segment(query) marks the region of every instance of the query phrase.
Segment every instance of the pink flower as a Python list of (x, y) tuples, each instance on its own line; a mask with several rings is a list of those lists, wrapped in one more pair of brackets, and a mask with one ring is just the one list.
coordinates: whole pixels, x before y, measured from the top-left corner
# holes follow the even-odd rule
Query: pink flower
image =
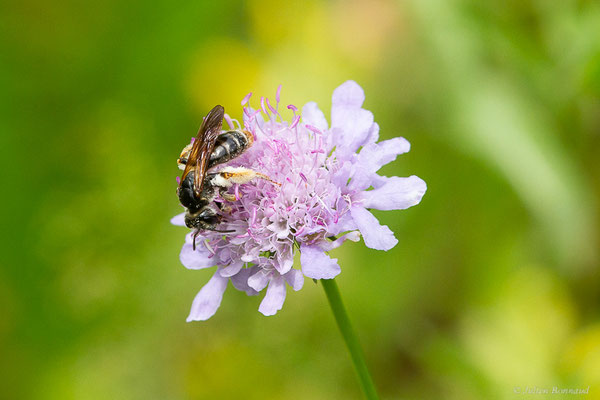
[[(367, 247), (379, 250), (388, 250), (398, 244), (393, 232), (375, 218), (369, 209), (390, 210), (405, 209), (419, 203), (426, 190), (426, 183), (415, 175), (406, 178), (381, 176), (376, 173), (382, 166), (394, 160), (398, 155), (409, 151), (410, 144), (401, 137), (378, 142), (379, 127), (374, 121), (372, 113), (362, 108), (364, 93), (361, 87), (353, 81), (347, 81), (334, 91), (332, 99), (331, 127), (314, 101), (303, 106), (301, 119), (293, 105), (287, 106), (295, 114), (291, 122), (284, 122), (279, 111), (279, 87), (274, 108), (266, 98), (261, 98), (259, 110), (244, 106), (244, 127), (255, 135), (255, 144), (239, 157), (229, 162), (226, 166), (245, 166), (268, 176), (282, 186), (259, 179), (231, 190), (240, 199), (226, 203), (219, 229), (235, 231), (228, 234), (207, 231), (198, 236), (196, 251), (192, 247), (192, 233), (188, 234), (180, 256), (182, 264), (191, 270), (217, 266), (215, 273), (194, 299), (188, 321), (208, 319), (217, 311), (229, 280), (236, 289), (253, 296), (267, 289), (258, 311), (266, 315), (273, 315), (282, 308), (286, 294), (286, 284), (299, 291), (306, 277), (316, 279), (332, 279), (342, 271), (336, 259), (329, 258), (327, 252), (339, 246), (346, 240), (359, 241), (361, 234)], [(294, 252), (299, 249), (301, 268), (293, 267)], [(183, 214), (173, 218), (172, 223), (183, 226)], [(249, 101), (247, 95), (241, 105)]]

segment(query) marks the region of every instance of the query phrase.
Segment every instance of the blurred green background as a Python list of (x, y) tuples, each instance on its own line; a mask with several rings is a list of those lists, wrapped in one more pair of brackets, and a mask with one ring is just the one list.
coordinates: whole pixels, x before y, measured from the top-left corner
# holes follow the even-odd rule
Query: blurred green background
[(554, 397), (600, 399), (600, 303), (598, 194), (600, 187), (600, 5), (597, 1), (545, 0), (368, 0), (281, 2), (272, 0), (169, 2), (4, 1), (0, 7), (0, 152), (3, 174), (0, 289), (0, 399), (357, 399), (361, 397), (353, 369), (321, 288), (307, 279), (301, 292), (289, 291), (283, 310), (268, 319), (257, 312), (261, 297), (248, 297), (229, 286), (219, 312), (206, 323), (184, 323), (193, 298), (213, 271), (186, 271), (177, 258), (186, 230), (169, 225), (169, 218), (181, 211), (175, 194), (176, 158), (212, 105), (222, 103), (233, 117), (241, 118), (240, 100), (249, 91), (272, 97), (282, 83), (282, 100), (299, 106), (314, 99), (329, 116), (331, 91), (349, 78), (362, 85), (384, 139), (404, 135), (412, 144), (412, 151), (384, 169), (385, 175), (418, 175), (429, 184), (421, 205), (402, 212), (381, 212), (376, 215), (395, 232), (401, 243), (389, 252), (375, 252), (352, 242), (333, 252), (343, 267), (338, 282), (383, 399), (486, 399), (541, 398), (514, 393), (528, 388), (588, 388), (589, 395)]

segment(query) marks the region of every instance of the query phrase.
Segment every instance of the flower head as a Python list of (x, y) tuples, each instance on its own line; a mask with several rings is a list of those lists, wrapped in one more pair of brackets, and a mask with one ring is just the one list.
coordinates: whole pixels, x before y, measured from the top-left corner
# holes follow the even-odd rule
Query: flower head
[[(331, 127), (315, 102), (306, 103), (300, 116), (296, 107), (288, 105), (294, 116), (290, 122), (284, 121), (279, 112), (279, 87), (274, 107), (267, 98), (261, 98), (259, 108), (254, 109), (247, 105), (250, 95), (242, 100), (244, 128), (252, 133), (255, 139), (253, 146), (240, 156), (230, 161), (226, 166), (243, 166), (265, 175), (280, 185), (260, 179), (231, 188), (236, 200), (222, 203), (222, 218), (219, 229), (233, 232), (225, 234), (211, 231), (202, 232), (198, 237), (198, 244), (193, 251), (192, 233), (188, 234), (180, 256), (182, 264), (191, 270), (217, 266), (215, 273), (194, 299), (188, 321), (209, 319), (216, 312), (229, 280), (236, 289), (253, 296), (267, 289), (258, 311), (266, 315), (272, 315), (282, 308), (286, 294), (286, 284), (296, 290), (301, 290), (305, 277), (316, 279), (332, 279), (342, 271), (336, 259), (329, 258), (327, 252), (339, 246), (346, 240), (359, 241), (361, 234), (367, 247), (379, 250), (389, 250), (398, 243), (393, 233), (386, 225), (381, 225), (369, 209), (390, 210), (404, 209), (419, 203), (426, 190), (426, 183), (415, 175), (406, 178), (379, 176), (376, 171), (410, 149), (409, 142), (400, 137), (378, 142), (379, 127), (374, 121), (372, 113), (362, 108), (364, 93), (361, 87), (353, 81), (347, 81), (334, 91), (332, 99)], [(294, 254), (299, 249), (301, 266), (294, 268)], [(172, 220), (175, 225), (183, 225), (183, 213)]]

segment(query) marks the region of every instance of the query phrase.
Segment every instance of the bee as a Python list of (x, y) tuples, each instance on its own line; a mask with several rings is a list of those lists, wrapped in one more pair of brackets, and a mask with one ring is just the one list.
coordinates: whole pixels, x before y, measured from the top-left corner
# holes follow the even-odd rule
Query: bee
[(252, 146), (254, 139), (252, 133), (246, 130), (237, 130), (221, 131), (224, 114), (224, 108), (217, 104), (206, 116), (194, 141), (183, 149), (177, 161), (179, 167), (183, 172), (177, 191), (180, 202), (186, 209), (185, 218), (185, 223), (188, 228), (195, 229), (193, 237), (193, 247), (195, 251), (196, 236), (203, 231), (211, 231), (227, 233), (234, 231), (216, 229), (221, 221), (220, 208), (220, 203), (214, 202), (218, 194), (221, 198), (227, 201), (236, 201), (236, 196), (226, 192), (234, 184), (242, 184), (247, 183), (256, 178), (265, 179), (276, 185), (281, 185), (265, 175), (244, 167), (226, 167), (217, 172), (209, 172), (213, 167), (227, 162), (239, 156)]

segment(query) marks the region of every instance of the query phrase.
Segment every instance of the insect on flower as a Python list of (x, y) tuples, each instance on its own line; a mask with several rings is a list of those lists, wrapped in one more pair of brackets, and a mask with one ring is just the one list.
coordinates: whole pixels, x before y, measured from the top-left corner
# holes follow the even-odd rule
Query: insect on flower
[[(280, 106), (280, 86), (277, 91), (274, 104), (263, 96), (257, 109), (249, 106), (250, 94), (242, 101), (243, 128), (222, 132), (223, 108), (218, 106), (209, 112), (194, 142), (184, 148), (178, 162), (184, 173), (177, 193), (187, 212), (172, 219), (172, 223), (195, 229), (186, 238), (180, 256), (181, 263), (189, 269), (217, 268), (213, 276), (195, 297), (187, 321), (206, 320), (216, 313), (229, 282), (249, 296), (267, 290), (258, 310), (265, 315), (273, 315), (282, 308), (288, 286), (297, 291), (302, 288), (305, 277), (316, 279), (332, 279), (342, 271), (336, 260), (328, 255), (329, 251), (340, 246), (345, 240), (358, 241), (362, 237), (367, 248), (388, 251), (398, 243), (391, 229), (380, 223), (370, 210), (397, 210), (409, 208), (419, 203), (426, 190), (426, 183), (416, 176), (404, 177), (378, 175), (379, 169), (410, 149), (408, 141), (400, 137), (379, 141), (379, 127), (370, 111), (363, 109), (364, 92), (356, 82), (347, 81), (333, 92), (330, 124), (314, 102), (307, 103), (301, 111), (289, 104), (284, 112)], [(300, 251), (300, 265), (294, 265), (294, 254)], [(232, 129), (234, 121), (225, 117)], [(292, 113), (288, 120), (281, 114)]]
[(193, 237), (193, 250), (196, 245), (196, 237), (200, 232), (209, 230), (214, 232), (229, 233), (234, 230), (217, 230), (221, 217), (214, 205), (220, 208), (221, 203), (214, 201), (218, 192), (222, 199), (235, 202), (237, 196), (227, 193), (227, 189), (233, 185), (246, 183), (256, 178), (265, 179), (277, 184), (265, 175), (243, 167), (226, 167), (218, 172), (207, 173), (211, 168), (236, 158), (252, 145), (254, 139), (252, 133), (246, 130), (239, 130), (221, 131), (222, 123), (224, 116), (224, 108), (218, 104), (206, 116), (194, 141), (183, 149), (177, 161), (180, 168), (183, 172), (177, 191), (180, 202), (187, 210), (185, 216), (186, 227), (195, 229)]

